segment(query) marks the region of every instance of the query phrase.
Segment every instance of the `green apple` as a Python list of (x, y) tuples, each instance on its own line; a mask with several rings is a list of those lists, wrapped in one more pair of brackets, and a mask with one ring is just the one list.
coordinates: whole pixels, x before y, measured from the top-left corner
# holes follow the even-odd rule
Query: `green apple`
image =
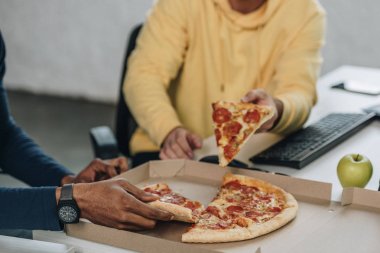
[(357, 187), (364, 188), (369, 181), (372, 175), (373, 167), (369, 159), (363, 155), (359, 154), (348, 154), (341, 158), (338, 164), (337, 168), (337, 172), (340, 182), (343, 187)]

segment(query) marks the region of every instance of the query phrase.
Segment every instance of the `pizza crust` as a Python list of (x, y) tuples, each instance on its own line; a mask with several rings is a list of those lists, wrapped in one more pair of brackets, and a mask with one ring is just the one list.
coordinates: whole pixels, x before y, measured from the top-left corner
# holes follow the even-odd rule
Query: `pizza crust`
[[(285, 207), (280, 213), (264, 223), (258, 223), (252, 222), (249, 218), (248, 227), (243, 227), (237, 226), (233, 228), (225, 229), (211, 229), (199, 227), (192, 228), (189, 231), (182, 235), (182, 241), (192, 243), (209, 243), (226, 242), (239, 241), (256, 238), (256, 237), (275, 231), (288, 223), (296, 217), (298, 206), (296, 199), (289, 193), (278, 187), (264, 181), (258, 179), (240, 175), (235, 175), (228, 173), (224, 176), (223, 185), (224, 185), (232, 181), (238, 180), (239, 184), (261, 188), (269, 193), (274, 193), (279, 198), (284, 199)], [(218, 205), (218, 199), (215, 199), (212, 203)]]
[(182, 234), (182, 242), (195, 243), (216, 243), (225, 242), (240, 241), (249, 239), (253, 238), (250, 231), (246, 228), (239, 227), (239, 228), (219, 230), (203, 229), (197, 228), (193, 229), (186, 233)]
[(248, 227), (253, 238), (269, 233), (278, 229), (282, 227), (288, 223), (295, 218), (297, 213), (298, 207), (298, 205), (296, 201), (292, 195), (288, 193), (287, 192), (285, 197), (286, 199), (287, 207), (279, 214), (268, 221), (260, 224), (254, 223)]
[(175, 204), (162, 202), (158, 200), (148, 203), (150, 205), (157, 208), (168, 212), (174, 215), (173, 220), (181, 221), (190, 223), (194, 223), (198, 221), (196, 218), (192, 216), (192, 212), (191, 209), (177, 205)]
[[(149, 202), (148, 204), (159, 209), (166, 211), (170, 213), (175, 217), (171, 218), (174, 220), (186, 222), (191, 223), (195, 223), (199, 220), (198, 216), (193, 214), (193, 211), (189, 208), (179, 205), (171, 203), (164, 202), (159, 200), (155, 200), (157, 201)], [(149, 185), (142, 188), (145, 189), (149, 188), (158, 191), (170, 189), (171, 190), (167, 184), (163, 183), (159, 183), (157, 184)], [(202, 204), (198, 209), (198, 213), (200, 214), (200, 213), (204, 208)]]

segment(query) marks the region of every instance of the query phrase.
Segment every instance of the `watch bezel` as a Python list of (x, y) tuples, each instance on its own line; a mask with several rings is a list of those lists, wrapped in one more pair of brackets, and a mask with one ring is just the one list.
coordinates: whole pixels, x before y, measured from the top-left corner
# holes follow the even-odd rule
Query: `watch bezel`
[[(58, 217), (61, 222), (65, 224), (74, 224), (79, 222), (80, 216), (80, 210), (78, 206), (77, 205), (74, 200), (60, 200), (57, 207), (57, 211)], [(75, 210), (76, 216), (74, 220), (72, 221), (67, 221), (63, 219), (60, 214), (60, 210), (64, 207), (68, 207), (67, 206), (72, 208)]]

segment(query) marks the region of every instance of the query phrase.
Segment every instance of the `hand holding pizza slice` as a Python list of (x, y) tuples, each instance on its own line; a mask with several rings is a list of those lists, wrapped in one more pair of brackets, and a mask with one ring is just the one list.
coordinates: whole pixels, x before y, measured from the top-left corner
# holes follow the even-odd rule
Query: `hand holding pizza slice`
[(216, 140), (218, 148), (219, 160), (219, 165), (223, 167), (227, 166), (234, 158), (249, 138), (252, 135), (266, 122), (272, 118), (275, 112), (272, 107), (268, 106), (242, 102), (235, 102), (219, 101), (214, 103), (213, 104), (213, 118)]
[(181, 221), (190, 223), (194, 223), (198, 221), (201, 213), (204, 209), (204, 206), (198, 201), (194, 201), (184, 197), (178, 193), (172, 191), (167, 184), (163, 183), (160, 183), (148, 186), (143, 188), (144, 191), (157, 195), (161, 198), (148, 204), (155, 207), (168, 212), (174, 215), (173, 220)]

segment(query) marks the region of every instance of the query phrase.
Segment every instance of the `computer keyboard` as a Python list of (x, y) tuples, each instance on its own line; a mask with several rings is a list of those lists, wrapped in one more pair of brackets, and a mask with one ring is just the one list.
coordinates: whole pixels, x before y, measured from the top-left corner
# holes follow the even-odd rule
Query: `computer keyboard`
[(328, 151), (351, 136), (371, 122), (375, 115), (373, 114), (361, 114), (333, 113), (335, 114), (330, 114), (305, 128), (300, 130), (289, 136), (257, 155), (250, 158), (250, 161), (257, 164), (262, 164), (281, 165), (298, 169), (302, 168)]

